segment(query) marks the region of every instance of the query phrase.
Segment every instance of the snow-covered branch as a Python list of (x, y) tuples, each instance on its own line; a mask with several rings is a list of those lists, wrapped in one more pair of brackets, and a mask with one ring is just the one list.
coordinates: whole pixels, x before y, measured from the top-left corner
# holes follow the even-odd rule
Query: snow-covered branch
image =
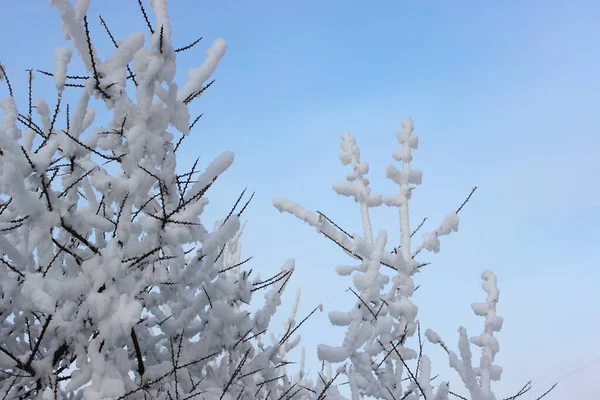
[[(498, 301), (499, 293), (496, 277), (489, 269), (482, 272), (483, 288), (487, 293), (487, 298), (485, 302), (472, 304), (472, 309), (476, 315), (485, 317), (484, 330), (480, 335), (468, 339), (466, 328), (462, 327), (459, 330), (459, 349), (460, 357), (454, 352), (449, 350), (438, 334), (431, 330), (426, 331), (426, 336), (430, 342), (441, 345), (449, 355), (450, 365), (459, 375), (471, 396), (471, 400), (497, 400), (491, 388), (491, 381), (500, 381), (502, 367), (493, 364), (494, 358), (499, 350), (498, 340), (494, 336), (494, 332), (500, 332), (503, 321), (502, 317), (496, 315), (496, 306)], [(472, 355), (470, 347), (471, 343), (481, 348), (480, 366), (477, 368), (473, 366)]]

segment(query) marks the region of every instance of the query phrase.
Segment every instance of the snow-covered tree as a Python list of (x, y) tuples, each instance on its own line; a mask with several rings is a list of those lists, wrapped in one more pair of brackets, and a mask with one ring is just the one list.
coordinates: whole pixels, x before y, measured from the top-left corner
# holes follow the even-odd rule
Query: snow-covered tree
[[(166, 0), (150, 0), (155, 23), (138, 0), (150, 34), (136, 33), (121, 41), (114, 38), (104, 18), (98, 22), (115, 46), (113, 54), (103, 57), (95, 50), (87, 0), (52, 0), (71, 46), (56, 48), (54, 72), (28, 70), (28, 92), (19, 98), (9, 79), (10, 58), (0, 65), (1, 90), (6, 90), (0, 104), (0, 395), (6, 399), (312, 399), (342, 399), (339, 375), (347, 376), (352, 400), (366, 396), (384, 399), (447, 399), (451, 392), (447, 384), (432, 386), (430, 359), (423, 353), (416, 305), (410, 299), (415, 290), (414, 274), (426, 265), (415, 259), (422, 250), (439, 251), (439, 237), (457, 230), (462, 205), (414, 248), (411, 238), (422, 225), (411, 231), (408, 206), (413, 184), (421, 183), (421, 171), (411, 170), (412, 150), (418, 146), (411, 119), (406, 119), (397, 137), (403, 147), (393, 155), (402, 165), (401, 171), (390, 165), (386, 175), (400, 187), (397, 195), (372, 194), (366, 177), (369, 164), (362, 162), (353, 136), (343, 134), (341, 162), (352, 167), (346, 182), (333, 186), (337, 193), (353, 198), (360, 205), (364, 234), (349, 234), (323, 214), (310, 212), (287, 200), (274, 200), (275, 207), (303, 219), (359, 261), (357, 265), (337, 267), (339, 275), (353, 275), (355, 304), (350, 311), (329, 313), (331, 324), (348, 328), (342, 345), (319, 345), (317, 352), (328, 368), (313, 381), (304, 375), (304, 351), (297, 374), (290, 377), (286, 370), (288, 352), (300, 343), (295, 334), (305, 319), (296, 322), (299, 293), (281, 334), (270, 332), (271, 343), (262, 342), (294, 270), (294, 260), (287, 261), (276, 275), (265, 280), (251, 270), (241, 254), (241, 216), (250, 201), (243, 192), (211, 229), (203, 216), (209, 190), (231, 165), (235, 155), (226, 151), (201, 171), (197, 160), (186, 173), (178, 169), (176, 153), (200, 118), (190, 118), (190, 104), (205, 93), (210, 78), (226, 50), (225, 40), (217, 39), (208, 49), (205, 61), (187, 74), (188, 80), (180, 88), (175, 82), (177, 54), (197, 45), (200, 39), (177, 49), (171, 41), (172, 30)], [(458, 356), (430, 329), (424, 335), (449, 353), (450, 365), (458, 372), (473, 400), (494, 400), (490, 382), (500, 379), (501, 368), (492, 363), (499, 346), (493, 334), (501, 328), (502, 318), (496, 315), (498, 292), (495, 275), (487, 270), (482, 275), (487, 301), (472, 305), (475, 314), (486, 317), (483, 334), (469, 339), (461, 327)], [(368, 209), (383, 205), (399, 208), (401, 246), (387, 251), (387, 233), (383, 230), (374, 235)], [(33, 75), (54, 80), (58, 96), (52, 107), (42, 98), (34, 98)], [(254, 312), (248, 307), (255, 293), (265, 290), (264, 304)], [(482, 349), (479, 368), (473, 366), (469, 341)], [(66, 91), (76, 91), (80, 95), (73, 110), (68, 106)], [(109, 119), (100, 123), (94, 104), (102, 104)], [(72, 56), (78, 56), (86, 71), (72, 71)], [(419, 348), (411, 349), (406, 341), (417, 333)]]
[[(402, 163), (400, 170), (390, 163), (386, 168), (386, 176), (398, 186), (398, 193), (387, 195), (373, 193), (366, 175), (369, 171), (369, 164), (360, 160), (360, 151), (354, 138), (347, 132), (342, 134), (340, 161), (351, 168), (344, 183), (334, 184), (333, 189), (337, 194), (351, 198), (360, 205), (363, 234), (350, 234), (320, 211), (314, 213), (291, 201), (284, 199), (273, 199), (274, 206), (281, 212), (287, 212), (307, 223), (357, 261), (356, 265), (341, 265), (335, 268), (338, 274), (344, 276), (352, 275), (353, 288), (349, 288), (357, 300), (349, 311), (333, 311), (328, 314), (331, 325), (347, 327), (342, 345), (320, 344), (317, 350), (318, 358), (329, 365), (341, 363), (334, 378), (345, 374), (353, 400), (364, 397), (391, 400), (398, 399), (415, 400), (420, 398), (440, 400), (461, 396), (451, 391), (447, 381), (433, 387), (430, 358), (424, 354), (420, 325), (417, 317), (418, 307), (410, 300), (416, 289), (414, 275), (427, 264), (417, 258), (423, 250), (438, 253), (440, 249), (440, 237), (458, 230), (459, 214), (476, 189), (475, 187), (464, 202), (454, 211), (448, 214), (437, 229), (424, 234), (418, 246), (413, 246), (413, 237), (424, 225), (425, 219), (414, 229), (410, 226), (409, 203), (412, 191), (422, 181), (422, 172), (411, 168), (412, 150), (418, 148), (418, 137), (412, 134), (414, 129), (413, 120), (406, 118), (396, 136), (402, 147), (393, 153), (393, 158)], [(486, 270), (482, 274), (484, 290), (488, 293), (486, 302), (473, 304), (472, 308), (476, 315), (485, 317), (484, 330), (479, 336), (468, 338), (465, 328), (460, 328), (459, 349), (460, 357), (450, 350), (433, 330), (426, 330), (426, 336), (430, 342), (441, 345), (448, 353), (451, 367), (456, 370), (473, 400), (497, 400), (490, 383), (500, 380), (502, 368), (493, 363), (494, 357), (499, 350), (498, 340), (493, 335), (502, 328), (502, 318), (495, 313), (499, 294), (494, 273)], [(369, 209), (383, 205), (398, 209), (401, 242), (399, 247), (388, 248), (388, 232), (380, 229), (374, 236)], [(473, 366), (470, 344), (481, 347), (480, 367)], [(409, 347), (407, 341), (417, 333), (418, 348)], [(525, 393), (527, 386), (516, 395)]]
[[(8, 58), (0, 67), (3, 86), (0, 129), (0, 398), (89, 399), (191, 399), (279, 398), (303, 391), (312, 397), (312, 385), (301, 376), (287, 378), (285, 354), (299, 342), (292, 338), (297, 326), (292, 315), (284, 332), (269, 345), (261, 341), (280, 302), (280, 296), (294, 269), (293, 261), (287, 262), (276, 276), (265, 280), (247, 270), (240, 255), (240, 216), (248, 204), (243, 193), (212, 229), (200, 221), (207, 202), (206, 192), (232, 164), (235, 155), (224, 152), (201, 172), (196, 161), (188, 173), (177, 172), (176, 154), (184, 137), (188, 136), (199, 118), (190, 119), (190, 103), (204, 94), (208, 80), (226, 51), (226, 42), (218, 38), (208, 49), (205, 61), (187, 74), (188, 80), (180, 87), (174, 82), (177, 54), (197, 44), (174, 48), (166, 0), (150, 0), (154, 24), (139, 1), (150, 32), (148, 37), (140, 32), (116, 41), (103, 18), (94, 26), (113, 41), (115, 52), (103, 58), (95, 49), (87, 1), (52, 0), (71, 46), (56, 48), (54, 71), (28, 71), (29, 93), (20, 98), (11, 84)], [(58, 95), (54, 105), (32, 95), (34, 74), (53, 76)], [(264, 306), (253, 313), (246, 308), (254, 293), (266, 291)], [(105, 106), (109, 123), (97, 122), (94, 100)], [(65, 91), (80, 91), (80, 96), (74, 108), (65, 103)], [(79, 57), (86, 71), (70, 71), (70, 62), (74, 55)]]

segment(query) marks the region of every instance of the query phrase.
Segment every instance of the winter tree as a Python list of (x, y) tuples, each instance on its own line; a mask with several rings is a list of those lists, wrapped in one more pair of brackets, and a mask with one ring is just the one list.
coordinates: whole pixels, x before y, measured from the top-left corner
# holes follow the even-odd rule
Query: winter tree
[[(417, 260), (422, 251), (440, 252), (440, 238), (458, 230), (459, 214), (477, 188), (473, 188), (467, 198), (455, 211), (448, 213), (437, 229), (424, 234), (421, 241), (413, 246), (413, 238), (424, 225), (425, 219), (413, 229), (410, 222), (409, 203), (412, 191), (422, 180), (422, 171), (411, 168), (412, 150), (418, 148), (418, 137), (412, 134), (414, 127), (412, 119), (406, 118), (396, 136), (401, 148), (392, 154), (394, 159), (401, 163), (401, 170), (392, 164), (387, 165), (385, 175), (399, 187), (397, 193), (384, 195), (372, 192), (367, 176), (369, 164), (360, 160), (360, 151), (353, 136), (346, 132), (342, 135), (340, 159), (342, 164), (350, 166), (351, 170), (346, 176), (346, 182), (333, 185), (334, 191), (339, 195), (352, 198), (359, 206), (363, 230), (362, 234), (351, 234), (321, 212), (314, 213), (291, 201), (284, 199), (274, 199), (273, 204), (279, 211), (291, 214), (313, 227), (358, 262), (354, 265), (340, 265), (335, 268), (340, 276), (351, 275), (354, 288), (349, 288), (357, 300), (348, 311), (331, 311), (328, 316), (332, 325), (347, 327), (342, 345), (320, 344), (317, 349), (318, 358), (329, 366), (328, 379), (333, 380), (343, 375), (349, 385), (352, 400), (365, 397), (390, 400), (399, 399), (414, 400), (418, 399), (443, 400), (453, 397), (465, 398), (451, 390), (447, 381), (434, 386), (430, 359), (424, 352), (420, 325), (417, 318), (418, 307), (410, 300), (416, 289), (414, 275), (429, 264)], [(495, 274), (488, 270), (482, 272), (483, 288), (487, 295), (486, 301), (471, 305), (475, 314), (485, 318), (483, 333), (469, 338), (465, 328), (459, 328), (459, 355), (452, 351), (433, 330), (428, 329), (424, 334), (430, 342), (441, 346), (448, 354), (450, 365), (458, 374), (470, 396), (470, 400), (498, 400), (492, 389), (492, 382), (500, 380), (502, 368), (494, 363), (494, 358), (500, 348), (494, 333), (500, 331), (504, 319), (495, 313), (499, 295)], [(369, 209), (383, 205), (397, 209), (401, 242), (399, 246), (389, 249), (388, 232), (381, 229), (374, 235)], [(471, 344), (480, 348), (479, 366), (474, 365)], [(530, 382), (516, 394), (508, 398), (515, 399), (531, 389)], [(418, 341), (415, 348), (408, 346), (408, 340), (416, 334)], [(333, 364), (340, 365), (332, 377), (331, 368)]]
[[(20, 98), (11, 85), (9, 59), (0, 67), (5, 92), (1, 101), (0, 150), (0, 391), (1, 398), (86, 399), (218, 399), (290, 397), (301, 391), (318, 394), (324, 385), (313, 385), (300, 376), (287, 378), (285, 354), (297, 344), (293, 315), (284, 332), (270, 343), (261, 342), (294, 268), (293, 260), (285, 264), (277, 275), (266, 280), (242, 268), (246, 260), (240, 259), (240, 217), (248, 203), (243, 193), (213, 228), (201, 223), (208, 190), (231, 165), (235, 155), (226, 151), (201, 171), (197, 160), (187, 173), (177, 172), (176, 153), (200, 117), (190, 118), (190, 104), (204, 93), (210, 77), (226, 51), (226, 42), (219, 38), (208, 48), (205, 61), (187, 74), (188, 81), (179, 86), (174, 82), (177, 54), (196, 45), (199, 40), (180, 48), (174, 47), (166, 0), (150, 0), (154, 24), (140, 1), (150, 36), (137, 32), (123, 40), (115, 40), (106, 21), (87, 18), (88, 1), (52, 0), (71, 46), (56, 48), (54, 71), (28, 71), (29, 93)], [(33, 78), (53, 79), (58, 93), (54, 104), (35, 97)], [(114, 53), (104, 56), (95, 51), (93, 32), (108, 35), (114, 44)], [(90, 106), (94, 98), (104, 105), (111, 118), (107, 125), (96, 121), (96, 110)], [(246, 307), (254, 293), (266, 291), (264, 306), (251, 314)], [(71, 108), (64, 100), (66, 91), (80, 91), (77, 103)], [(79, 57), (86, 71), (70, 71), (72, 57)]]
[[(452, 393), (447, 384), (432, 385), (430, 359), (423, 353), (416, 305), (410, 299), (415, 289), (414, 274), (426, 265), (416, 260), (422, 250), (439, 252), (440, 237), (457, 230), (460, 206), (414, 248), (411, 241), (418, 228), (411, 231), (408, 206), (412, 185), (421, 182), (421, 172), (411, 169), (412, 151), (418, 144), (409, 118), (397, 136), (403, 147), (393, 155), (403, 165), (401, 170), (388, 165), (387, 176), (400, 186), (397, 195), (372, 194), (366, 177), (369, 164), (362, 162), (353, 136), (343, 134), (341, 161), (352, 168), (346, 182), (333, 186), (337, 193), (353, 198), (360, 206), (364, 233), (351, 235), (323, 214), (314, 214), (287, 200), (274, 200), (276, 207), (307, 222), (359, 261), (356, 265), (337, 267), (339, 275), (352, 275), (357, 303), (348, 311), (329, 313), (331, 324), (348, 328), (342, 345), (322, 344), (316, 351), (328, 368), (312, 380), (305, 376), (302, 358), (297, 374), (287, 374), (288, 353), (300, 343), (296, 332), (306, 318), (296, 322), (298, 296), (282, 333), (268, 330), (295, 267), (292, 259), (275, 276), (262, 280), (241, 255), (241, 217), (250, 200), (243, 191), (228, 212), (211, 227), (203, 223), (208, 191), (233, 163), (234, 155), (227, 151), (201, 170), (198, 160), (184, 173), (177, 164), (177, 152), (200, 118), (190, 116), (190, 104), (204, 94), (212, 74), (226, 51), (226, 42), (219, 38), (208, 48), (204, 62), (190, 71), (181, 88), (175, 82), (177, 54), (195, 47), (200, 39), (182, 47), (174, 47), (166, 0), (150, 0), (151, 13), (138, 1), (149, 31), (116, 40), (104, 18), (93, 23), (87, 16), (88, 0), (52, 0), (70, 45), (56, 48), (54, 71), (28, 70), (28, 94), (14, 93), (10, 78), (10, 58), (0, 65), (2, 89), (0, 132), (0, 394), (2, 398), (27, 399), (343, 399), (339, 386), (348, 382), (352, 400), (365, 396), (383, 399), (447, 399)], [(493, 334), (501, 328), (502, 320), (496, 313), (498, 294), (495, 275), (487, 270), (482, 274), (487, 300), (473, 305), (474, 313), (485, 318), (483, 333), (470, 339), (461, 327), (458, 356), (430, 329), (424, 336), (448, 352), (450, 365), (458, 372), (473, 400), (495, 400), (490, 383), (500, 378), (501, 368), (493, 363), (499, 345)], [(383, 205), (398, 208), (402, 245), (389, 252), (386, 231), (373, 232), (368, 209)], [(32, 79), (54, 79), (57, 95), (53, 103), (36, 97)], [(94, 46), (94, 35), (105, 33), (115, 46), (111, 55), (99, 55)], [(264, 292), (264, 304), (252, 312), (248, 306), (256, 292)], [(111, 118), (101, 123), (92, 104), (102, 104)], [(480, 365), (473, 366), (470, 343), (481, 348)], [(85, 70), (72, 70), (72, 57), (79, 57)], [(414, 350), (407, 340), (416, 335), (420, 344)], [(80, 95), (70, 108), (67, 92)]]

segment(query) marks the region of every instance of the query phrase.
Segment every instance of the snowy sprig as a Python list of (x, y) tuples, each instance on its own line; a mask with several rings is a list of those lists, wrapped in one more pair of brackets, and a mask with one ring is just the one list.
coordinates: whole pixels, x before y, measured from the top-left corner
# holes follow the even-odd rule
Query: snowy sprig
[(361, 206), (361, 213), (365, 240), (372, 242), (373, 238), (371, 223), (368, 208), (380, 206), (382, 203), (381, 195), (373, 195), (369, 186), (369, 180), (364, 177), (369, 172), (369, 164), (360, 161), (360, 151), (356, 144), (355, 139), (347, 132), (343, 132), (341, 145), (342, 151), (339, 156), (342, 164), (346, 165), (351, 164), (353, 171), (346, 176), (346, 180), (350, 183), (340, 183), (333, 185), (333, 189), (339, 195), (351, 197)]
[[(276, 276), (265, 280), (245, 269), (239, 241), (241, 236), (242, 194), (229, 213), (211, 228), (202, 223), (208, 191), (233, 163), (234, 153), (224, 152), (203, 170), (196, 163), (188, 173), (178, 173), (175, 132), (187, 136), (195, 122), (190, 123), (189, 104), (204, 92), (206, 83), (226, 51), (226, 42), (218, 38), (208, 50), (206, 60), (189, 74), (181, 89), (174, 80), (177, 52), (171, 42), (172, 29), (165, 0), (150, 1), (156, 24), (148, 36), (138, 32), (123, 40), (115, 40), (104, 18), (100, 21), (116, 47), (113, 53), (104, 58), (93, 45), (94, 30), (87, 17), (88, 1), (53, 0), (71, 46), (55, 50), (55, 72), (38, 71), (53, 78), (58, 93), (55, 107), (33, 97), (34, 70), (28, 72), (28, 109), (22, 113), (9, 85), (9, 95), (1, 100), (0, 154), (0, 395), (8, 398), (81, 399), (181, 399), (199, 396), (221, 399), (281, 397), (300, 389), (296, 398), (311, 397), (313, 384), (301, 375), (292, 382), (285, 372), (286, 356), (298, 343), (294, 314), (282, 334), (267, 347), (261, 342), (281, 301), (281, 295), (295, 268), (289, 261)], [(98, 123), (92, 101), (95, 97), (103, 102), (111, 119), (105, 124)], [(257, 292), (265, 292), (265, 304), (254, 313), (248, 309), (252, 298)], [(65, 90), (79, 90), (80, 98), (72, 108), (65, 104)], [(70, 76), (70, 62), (76, 55), (83, 63), (85, 72)], [(3, 65), (0, 74), (9, 82)], [(149, 18), (140, 0), (143, 15)]]
[[(490, 270), (484, 270), (481, 276), (484, 281), (483, 288), (487, 293), (487, 298), (484, 303), (472, 303), (472, 308), (475, 314), (485, 318), (484, 329), (480, 335), (468, 338), (466, 328), (459, 327), (459, 349), (460, 357), (454, 352), (449, 350), (438, 334), (431, 330), (426, 331), (426, 336), (431, 343), (440, 345), (448, 354), (451, 366), (459, 375), (470, 394), (472, 400), (497, 400), (491, 388), (492, 381), (499, 381), (503, 370), (500, 366), (493, 364), (495, 356), (499, 350), (498, 340), (494, 337), (494, 332), (500, 332), (504, 320), (495, 313), (499, 295), (496, 277)], [(471, 343), (481, 348), (480, 366), (474, 368), (470, 346)]]

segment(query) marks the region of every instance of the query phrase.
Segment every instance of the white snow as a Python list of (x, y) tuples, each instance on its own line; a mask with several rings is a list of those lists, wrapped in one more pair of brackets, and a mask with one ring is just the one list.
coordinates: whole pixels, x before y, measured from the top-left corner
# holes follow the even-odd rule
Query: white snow
[(64, 88), (65, 82), (66, 82), (67, 68), (71, 60), (73, 54), (70, 48), (64, 46), (56, 48), (54, 55), (56, 61), (55, 66), (54, 79), (55, 77), (55, 84), (57, 91), (61, 92)]
[(188, 81), (181, 89), (176, 99), (180, 101), (183, 101), (194, 93), (200, 91), (204, 84), (213, 73), (225, 53), (227, 46), (226, 41), (220, 38), (215, 40), (211, 46), (206, 52), (207, 56), (206, 60), (197, 68), (188, 71)]

